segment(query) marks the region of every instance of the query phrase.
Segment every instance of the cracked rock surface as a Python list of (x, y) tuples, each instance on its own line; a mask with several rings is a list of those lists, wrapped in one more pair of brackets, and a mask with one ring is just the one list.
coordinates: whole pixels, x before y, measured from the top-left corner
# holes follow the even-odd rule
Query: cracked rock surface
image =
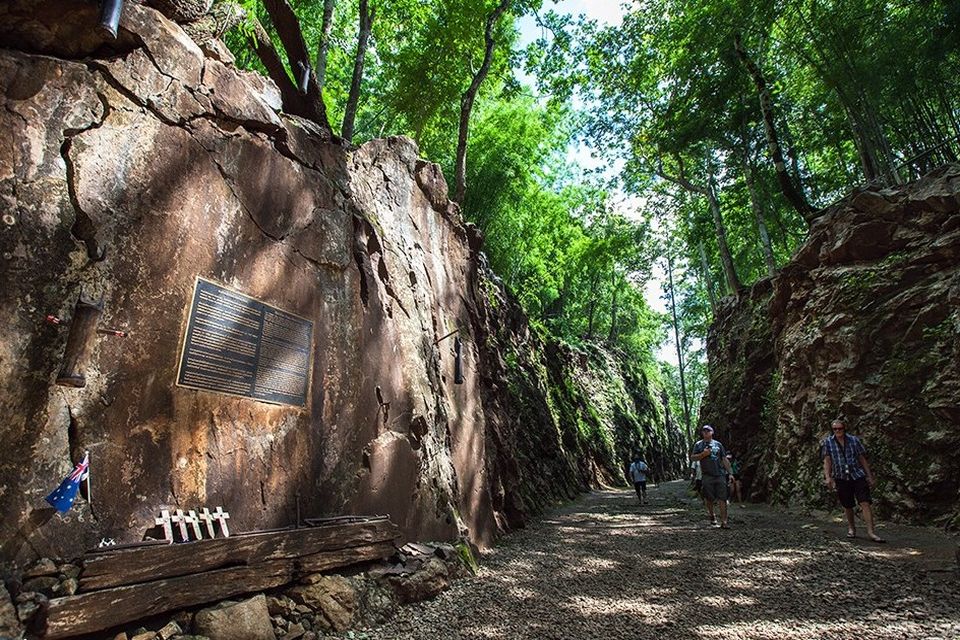
[(848, 431), (864, 439), (878, 483), (873, 495), (882, 513), (918, 523), (960, 526), (960, 461), (954, 446), (960, 415), (960, 164), (949, 164), (907, 185), (879, 190), (864, 187), (824, 211), (811, 226), (808, 239), (775, 278), (760, 281), (741, 296), (740, 304), (727, 304), (720, 311), (709, 335), (710, 379), (700, 420), (716, 426), (719, 440), (736, 452), (750, 445), (753, 457), (744, 460), (746, 485), (757, 497), (824, 505), (834, 498), (823, 487), (817, 441), (828, 435), (831, 421), (839, 415), (846, 420)]
[[(278, 89), (267, 79), (235, 69), (215, 42), (199, 47), (174, 19), (167, 5), (204, 10), (206, 3), (154, 3), (126, 2), (116, 42), (96, 35), (97, 7), (86, 0), (13, 0), (0, 4), (0, 321), (0, 416), (0, 573), (42, 557), (73, 558), (105, 537), (123, 543), (143, 540), (160, 508), (225, 507), (235, 533), (291, 525), (299, 507), (304, 517), (346, 514), (388, 514), (409, 539), (449, 540), (464, 536), (481, 547), (524, 523), (543, 506), (600, 482), (621, 482), (627, 447), (647, 447), (667, 475), (680, 436), (670, 439), (661, 408), (646, 379), (603, 352), (580, 354), (540, 338), (485, 264), (478, 230), (464, 222), (438, 167), (419, 159), (416, 144), (402, 136), (372, 141), (358, 148), (340, 143), (314, 123), (281, 113)], [(209, 279), (314, 322), (313, 363), (306, 407), (274, 405), (176, 386), (178, 357), (196, 278)], [(68, 323), (79, 296), (104, 302), (99, 326), (129, 332), (126, 338), (97, 336), (81, 389), (56, 386), (67, 334), (66, 327), (43, 322), (49, 314)], [(93, 502), (81, 500), (64, 516), (55, 515), (42, 499), (89, 449)], [(591, 428), (611, 434), (628, 427), (632, 440), (619, 449), (588, 441), (577, 426), (584, 420), (603, 421)], [(457, 329), (463, 341), (464, 384), (453, 384), (454, 340), (437, 341)]]

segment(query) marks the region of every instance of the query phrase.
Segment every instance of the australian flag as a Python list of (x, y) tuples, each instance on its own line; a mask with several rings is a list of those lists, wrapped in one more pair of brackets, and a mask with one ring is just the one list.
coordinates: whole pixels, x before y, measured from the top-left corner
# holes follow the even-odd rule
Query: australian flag
[(46, 497), (47, 502), (51, 504), (58, 512), (65, 513), (70, 509), (78, 493), (80, 484), (86, 478), (89, 471), (89, 452), (87, 452), (84, 457), (83, 461), (76, 465), (75, 469), (67, 476), (57, 488)]

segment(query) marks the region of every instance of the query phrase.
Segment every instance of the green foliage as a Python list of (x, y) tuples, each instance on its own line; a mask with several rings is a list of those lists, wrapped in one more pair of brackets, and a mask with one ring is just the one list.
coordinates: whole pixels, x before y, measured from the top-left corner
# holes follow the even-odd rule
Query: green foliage
[(476, 575), (479, 571), (479, 565), (469, 545), (465, 542), (458, 542), (455, 547), (462, 564), (470, 571), (471, 575)]
[[(710, 317), (708, 287), (722, 296), (724, 279), (720, 256), (721, 226), (739, 279), (748, 284), (767, 274), (758, 219), (766, 227), (776, 264), (783, 264), (803, 239), (806, 224), (782, 194), (767, 145), (757, 86), (733, 46), (739, 36), (750, 59), (759, 67), (769, 88), (775, 126), (790, 175), (814, 207), (826, 206), (861, 181), (875, 179), (889, 183), (908, 179), (960, 154), (960, 107), (957, 97), (960, 86), (960, 5), (951, 1), (811, 0), (634, 0), (625, 4), (622, 23), (607, 27), (548, 13), (546, 36), (530, 47), (527, 72), (537, 77), (541, 89), (555, 96), (579, 95), (588, 108), (583, 137), (607, 157), (622, 161), (622, 187), (647, 203), (648, 214), (663, 232), (661, 253), (672, 252), (677, 270), (676, 297), (688, 369), (698, 369), (703, 361), (693, 348), (705, 336)], [(721, 220), (711, 215), (705, 190), (714, 184)], [(679, 372), (667, 368), (663, 376), (674, 380)], [(850, 281), (850, 291), (865, 289)]]
[[(602, 340), (652, 364), (652, 349), (661, 339), (661, 319), (648, 308), (641, 293), (652, 261), (645, 227), (618, 214), (607, 192), (584, 179), (564, 159), (573, 138), (575, 118), (564, 99), (538, 100), (518, 87), (512, 73), (517, 60), (515, 18), (540, 3), (514, 3), (511, 18), (497, 23), (493, 64), (473, 111), (468, 144), (466, 217), (484, 230), (489, 261), (530, 317), (531, 323), (572, 344)], [(452, 177), (461, 97), (483, 56), (483, 22), (495, 2), (467, 0), (399, 0), (377, 4), (354, 140), (358, 142), (384, 135), (406, 134), (416, 139), (424, 156), (441, 164)], [(358, 0), (341, 0), (336, 4), (323, 93), (334, 128), (342, 117), (352, 73), (358, 21)], [(294, 2), (308, 46), (314, 47), (320, 37), (323, 0), (299, 0)], [(233, 33), (228, 41), (242, 66), (263, 71), (247, 45), (245, 29)], [(269, 22), (258, 0), (244, 0), (248, 12), (269, 28)]]
[[(651, 310), (642, 295), (659, 257), (670, 255), (675, 280), (667, 299), (675, 303), (688, 404), (693, 422), (706, 380), (704, 340), (713, 315), (711, 299), (727, 293), (721, 259), (721, 231), (740, 282), (748, 284), (768, 275), (767, 252), (783, 265), (805, 237), (806, 223), (784, 196), (769, 153), (757, 87), (733, 46), (737, 36), (767, 82), (776, 129), (790, 176), (814, 208), (826, 205), (866, 178), (896, 183), (960, 154), (960, 4), (946, 0), (772, 0), (631, 0), (624, 5), (622, 22), (612, 27), (541, 8), (540, 0), (516, 1), (496, 27), (493, 63), (473, 110), (469, 135), (465, 216), (483, 230), (491, 264), (527, 313), (534, 329), (581, 350), (600, 342), (638, 364), (644, 375), (667, 388), (672, 416), (683, 416), (678, 368), (655, 365), (653, 352), (674, 329), (670, 320)], [(425, 155), (452, 177), (461, 98), (484, 54), (484, 23), (496, 0), (393, 0), (370, 3), (376, 10), (354, 137), (355, 142), (398, 133), (414, 137)], [(358, 29), (358, 0), (337, 1), (323, 92), (331, 122), (338, 130), (351, 81)], [(571, 165), (567, 152), (576, 141), (585, 141), (621, 173), (616, 184), (602, 183)], [(317, 51), (323, 0), (292, 0), (309, 49)], [(248, 45), (249, 23), (226, 38), (241, 67), (264, 71)], [(535, 13), (543, 38), (519, 52), (517, 18)], [(863, 272), (842, 283), (842, 295), (861, 296), (870, 291), (872, 273)], [(276, 40), (260, 0), (241, 0), (252, 19), (259, 19)], [(626, 194), (643, 205), (642, 220), (631, 217), (620, 203)], [(597, 420), (584, 413), (573, 422), (591, 434)], [(536, 95), (516, 81), (520, 69), (538, 85)], [(498, 288), (484, 290), (494, 308), (500, 304)], [(708, 205), (708, 192), (715, 194), (717, 215)]]

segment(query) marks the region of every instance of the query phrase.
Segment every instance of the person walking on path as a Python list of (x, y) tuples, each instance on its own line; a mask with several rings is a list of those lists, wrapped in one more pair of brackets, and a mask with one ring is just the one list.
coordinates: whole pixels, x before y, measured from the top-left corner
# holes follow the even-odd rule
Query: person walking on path
[(733, 494), (732, 497), (735, 498), (740, 507), (743, 508), (744, 506), (742, 494), (742, 483), (740, 479), (740, 474), (742, 467), (742, 465), (736, 454), (729, 453), (727, 457), (729, 458), (732, 477), (732, 481), (730, 485)]
[(690, 457), (692, 461), (699, 462), (702, 475), (702, 493), (710, 519), (712, 524), (717, 525), (717, 519), (714, 509), (715, 503), (719, 512), (720, 520), (719, 526), (724, 529), (729, 528), (727, 506), (728, 495), (727, 483), (732, 474), (729, 460), (725, 449), (719, 441), (713, 439), (713, 428), (709, 425), (704, 425), (701, 430), (702, 439), (695, 443)]
[(691, 489), (696, 497), (698, 497), (703, 503), (702, 484), (702, 474), (699, 463), (698, 461), (692, 461), (690, 469), (691, 485)]
[(875, 533), (870, 490), (875, 484), (875, 479), (866, 456), (866, 449), (859, 438), (846, 433), (846, 426), (842, 420), (835, 420), (831, 426), (832, 434), (821, 441), (821, 453), (825, 483), (832, 490), (836, 491), (838, 499), (844, 510), (848, 526), (847, 538), (856, 538), (855, 514), (854, 510), (855, 504), (859, 503), (867, 530), (867, 537), (878, 544), (886, 541)]
[(646, 491), (646, 481), (649, 468), (642, 458), (638, 457), (629, 467), (629, 476), (634, 485), (637, 495), (641, 505), (647, 504)]

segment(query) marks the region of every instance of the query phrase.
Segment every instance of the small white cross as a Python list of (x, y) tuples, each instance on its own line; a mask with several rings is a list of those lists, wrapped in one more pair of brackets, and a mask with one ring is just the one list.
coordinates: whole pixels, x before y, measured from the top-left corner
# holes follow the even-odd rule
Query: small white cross
[(194, 510), (189, 510), (189, 511), (186, 517), (186, 522), (191, 525), (195, 536), (195, 540), (199, 540), (203, 539), (202, 532), (200, 527), (200, 523), (197, 515)]
[(229, 537), (230, 533), (226, 523), (226, 520), (230, 517), (228, 513), (222, 510), (222, 507), (218, 506), (213, 512), (212, 517), (220, 522), (221, 529), (224, 537)]
[(178, 508), (175, 512), (175, 514), (170, 517), (171, 522), (178, 524), (181, 535), (181, 541), (189, 541), (189, 535), (187, 527), (187, 518), (183, 512), (183, 510)]
[(205, 507), (199, 511), (198, 519), (203, 522), (208, 534), (208, 538), (216, 538), (216, 531), (214, 522), (215, 518), (210, 512), (208, 508)]
[(164, 539), (172, 543), (173, 541), (173, 534), (171, 524), (171, 517), (169, 511), (166, 509), (162, 509), (160, 513), (161, 515), (155, 519), (155, 524), (162, 527), (164, 535)]

